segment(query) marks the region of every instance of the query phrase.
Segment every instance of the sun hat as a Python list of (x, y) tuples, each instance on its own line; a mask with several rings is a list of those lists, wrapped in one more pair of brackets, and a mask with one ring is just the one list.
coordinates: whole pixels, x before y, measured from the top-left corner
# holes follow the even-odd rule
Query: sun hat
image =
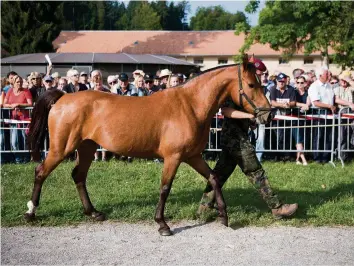
[(160, 75), (159, 76), (160, 78), (171, 75), (172, 74), (168, 69), (164, 69), (160, 71)]

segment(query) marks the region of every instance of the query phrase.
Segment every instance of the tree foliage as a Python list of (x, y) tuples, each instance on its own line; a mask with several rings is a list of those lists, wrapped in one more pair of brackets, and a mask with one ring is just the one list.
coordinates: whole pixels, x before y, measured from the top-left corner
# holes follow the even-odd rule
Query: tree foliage
[(2, 1), (1, 8), (1, 24), (2, 46), (10, 55), (14, 55), (24, 53), (49, 52), (53, 50), (52, 46), (52, 42), (60, 32), (60, 23), (63, 17), (63, 4), (59, 2), (14, 2)]
[[(236, 35), (243, 31), (246, 35), (245, 42), (239, 53), (242, 53), (249, 49), (253, 43), (258, 42), (264, 44), (268, 43), (274, 50), (284, 49), (284, 56), (290, 56), (303, 47), (306, 55), (319, 50), (328, 62), (329, 50), (330, 48), (334, 49), (335, 53), (332, 58), (337, 63), (343, 66), (354, 66), (354, 11), (354, 2), (350, 1), (346, 2), (334, 1), (280, 1), (267, 1), (265, 8), (260, 11), (258, 24), (248, 32), (245, 25), (239, 24), (236, 30)], [(251, 1), (247, 7), (248, 12), (253, 12), (258, 7), (259, 1)]]
[(211, 7), (202, 7), (197, 9), (196, 15), (191, 18), (190, 27), (193, 30), (234, 30), (237, 23), (241, 23), (245, 26), (247, 31), (250, 27), (248, 23), (247, 18), (243, 12), (237, 12), (233, 14), (224, 10), (221, 6), (215, 6)]

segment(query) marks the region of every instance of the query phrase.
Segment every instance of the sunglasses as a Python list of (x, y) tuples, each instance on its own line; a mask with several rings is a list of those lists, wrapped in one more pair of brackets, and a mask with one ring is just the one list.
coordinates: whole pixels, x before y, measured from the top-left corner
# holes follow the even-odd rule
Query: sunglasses
[(337, 84), (337, 82), (335, 81), (331, 82), (329, 83), (331, 84)]
[(304, 82), (297, 82), (297, 84), (304, 84)]
[(32, 80), (40, 80), (42, 78), (32, 78)]
[(76, 74), (74, 75), (71, 76), (73, 77), (78, 77), (80, 75)]
[(145, 81), (146, 84), (152, 84), (154, 82), (152, 81)]
[(58, 85), (63, 86), (67, 85), (64, 83), (59, 83)]
[(114, 82), (110, 82), (109, 85), (112, 85), (117, 84), (117, 81), (112, 81)]

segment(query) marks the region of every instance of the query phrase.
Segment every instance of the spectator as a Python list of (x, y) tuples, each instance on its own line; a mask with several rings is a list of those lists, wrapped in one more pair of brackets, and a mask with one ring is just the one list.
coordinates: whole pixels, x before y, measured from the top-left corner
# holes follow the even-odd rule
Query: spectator
[(160, 81), (159, 76), (155, 75), (153, 81), (154, 86), (158, 88), (160, 87)]
[(144, 77), (145, 75), (145, 73), (141, 70), (138, 69), (136, 70), (132, 73), (133, 75), (134, 83), (136, 79), (141, 76)]
[(70, 69), (67, 73), (67, 77), (69, 78), (69, 84), (66, 85), (62, 90), (68, 93), (72, 93), (80, 91), (84, 91), (88, 89), (87, 88), (84, 84), (79, 83), (79, 73), (78, 71), (74, 69)]
[[(276, 78), (277, 82), (277, 86), (272, 88), (270, 92), (271, 103), (272, 107), (278, 108), (277, 113), (281, 115), (288, 115), (292, 112), (288, 109), (296, 106), (296, 99), (295, 90), (292, 86), (286, 85), (288, 80), (288, 76), (281, 72)], [(278, 149), (283, 150), (290, 149), (290, 142), (285, 140), (288, 139), (289, 141), (289, 129), (284, 129), (278, 128), (276, 136), (277, 136)], [(272, 121), (274, 126), (279, 127), (286, 127), (290, 126), (290, 121), (285, 120)], [(279, 155), (283, 155), (283, 161), (286, 161), (290, 159), (289, 152), (284, 152)]]
[(53, 78), (50, 76), (45, 76), (43, 79), (44, 86), (46, 90), (52, 89), (56, 89), (54, 88), (53, 87)]
[[(29, 110), (24, 110), (20, 108), (33, 106), (32, 96), (29, 90), (22, 88), (23, 80), (20, 76), (13, 76), (13, 87), (6, 94), (3, 106), (7, 108), (12, 108), (13, 110), (11, 115), (11, 119), (23, 121), (24, 120), (29, 120)], [(11, 146), (12, 150), (17, 151), (25, 149), (26, 138), (25, 129), (25, 124), (19, 124), (14, 123), (10, 124), (11, 130), (10, 129), (11, 141)], [(17, 163), (27, 162), (29, 160), (25, 154), (15, 152), (14, 155), (16, 164)]]
[(57, 89), (62, 90), (63, 90), (64, 87), (68, 84), (66, 79), (65, 78), (61, 78), (58, 80), (58, 84)]
[[(295, 127), (292, 131), (293, 138), (295, 139), (296, 147), (297, 151), (298, 149), (296, 160), (296, 164), (301, 165), (301, 164), (305, 166), (308, 165), (307, 161), (303, 152), (304, 148), (304, 132), (305, 132), (303, 127), (305, 124), (303, 120), (293, 121), (298, 123), (294, 126), (298, 126), (299, 128)], [(308, 97), (308, 93), (305, 86), (306, 86), (306, 81), (305, 77), (301, 75), (296, 80), (296, 88), (295, 92), (296, 98), (296, 106), (300, 108), (301, 112), (308, 111), (311, 103)], [(300, 114), (300, 112), (298, 112), (298, 117)], [(302, 163), (300, 160), (301, 157)]]
[(111, 75), (107, 77), (107, 82), (111, 92), (113, 92), (114, 85), (115, 86), (116, 86), (118, 82), (118, 76), (114, 75)]
[(30, 76), (30, 80), (32, 84), (32, 86), (30, 89), (30, 90), (32, 97), (33, 103), (35, 104), (39, 96), (43, 94), (46, 90), (45, 89), (42, 85), (42, 78), (39, 72), (31, 72)]
[(150, 95), (158, 91), (159, 91), (158, 85), (157, 87), (154, 83), (154, 75), (152, 74), (145, 74), (144, 79), (145, 83), (145, 87), (147, 90), (147, 95)]
[(103, 84), (103, 79), (102, 74), (99, 70), (95, 70), (91, 72), (91, 79), (93, 86), (93, 90), (94, 90), (105, 92), (109, 92), (110, 94), (110, 89), (104, 85)]
[(337, 89), (335, 88), (339, 87), (339, 78), (335, 75), (333, 76), (329, 79), (330, 84), (332, 88), (333, 89)]
[(137, 75), (134, 82), (134, 86), (137, 88), (138, 92), (138, 96), (147, 96), (148, 94), (148, 92), (144, 85), (145, 85), (143, 76), (139, 75)]
[(135, 86), (134, 85), (129, 83), (129, 79), (127, 74), (126, 73), (122, 73), (118, 76), (119, 82), (115, 87), (114, 86), (113, 92), (119, 95), (130, 96), (138, 96), (138, 92)]
[(2, 87), (3, 90), (5, 94), (6, 94), (8, 90), (12, 87), (13, 87), (13, 77), (18, 75), (17, 74), (17, 73), (13, 71), (12, 71), (8, 73), (7, 74), (7, 79), (8, 85), (7, 85), (4, 87)]
[(162, 69), (159, 76), (160, 80), (160, 89), (164, 90), (165, 89), (169, 86), (167, 86), (169, 78), (172, 73), (167, 69), (163, 69), (163, 71)]
[[(91, 80), (93, 84), (93, 90), (107, 93), (111, 93), (111, 92), (107, 87), (103, 85), (103, 79), (102, 74), (99, 70), (95, 70), (91, 72)], [(104, 150), (102, 150), (102, 161), (106, 161), (107, 160), (106, 151)], [(99, 153), (97, 150), (94, 155), (95, 157), (94, 161), (98, 161)], [(99, 145), (98, 148), (101, 148)]]
[[(322, 67), (316, 70), (317, 80), (311, 84), (308, 93), (313, 107), (323, 108), (317, 112), (320, 114), (327, 114), (328, 111), (335, 113), (336, 109), (334, 105), (334, 93), (328, 81), (329, 77), (328, 69), (326, 67)], [(330, 150), (331, 139), (332, 131), (330, 126), (325, 128), (324, 126), (325, 124), (330, 125), (330, 119), (315, 119), (312, 124), (319, 127), (314, 129), (313, 146), (313, 150)], [(318, 163), (326, 163), (329, 161), (330, 155), (328, 152), (320, 152), (314, 151), (314, 160)]]
[[(83, 72), (80, 73), (79, 82), (80, 83), (86, 86), (88, 88), (86, 89), (90, 89), (92, 88), (90, 82), (88, 80), (88, 75), (87, 73), (83, 71)], [(92, 78), (92, 74), (91, 72), (91, 76)]]
[(169, 87), (174, 87), (179, 85), (179, 79), (177, 75), (172, 75), (170, 79), (170, 83)]
[[(351, 86), (352, 79), (350, 77), (350, 72), (345, 71), (339, 76), (340, 80), (340, 86), (337, 86), (334, 90), (334, 94), (341, 99), (346, 101), (351, 104), (353, 110), (354, 100), (354, 87)], [(350, 120), (342, 118), (343, 123), (348, 125), (346, 126), (342, 126), (340, 132), (339, 141), (341, 148), (341, 150), (352, 149), (354, 145), (350, 145), (350, 139), (353, 138), (354, 130), (354, 121), (350, 125)], [(350, 159), (350, 153), (346, 152), (341, 152), (340, 156), (342, 160), (346, 161)], [(342, 108), (346, 106), (341, 104), (338, 107)], [(341, 112), (348, 112), (346, 109)]]
[(178, 73), (177, 75), (179, 84), (181, 84), (185, 82), (186, 76), (181, 73)]
[(59, 87), (58, 86), (59, 80), (61, 77), (59, 73), (60, 72), (54, 72), (51, 76), (53, 79), (53, 85), (51, 85), (55, 88)]
[(289, 85), (291, 85), (293, 87), (297, 86), (296, 85), (297, 78), (304, 74), (306, 72), (303, 69), (297, 68), (295, 69), (294, 69), (292, 73), (293, 75), (293, 79), (291, 80)]

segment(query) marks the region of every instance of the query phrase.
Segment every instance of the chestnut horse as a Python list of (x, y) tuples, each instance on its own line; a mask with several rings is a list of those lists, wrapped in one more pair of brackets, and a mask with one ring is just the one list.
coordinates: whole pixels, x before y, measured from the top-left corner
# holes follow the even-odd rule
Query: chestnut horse
[(270, 106), (264, 94), (256, 74), (256, 69), (245, 56), (242, 64), (218, 67), (207, 71), (182, 85), (159, 92), (147, 97), (126, 97), (94, 91), (87, 91), (70, 94), (65, 94), (58, 90), (52, 90), (45, 93), (35, 105), (29, 132), (29, 144), (32, 151), (38, 151), (43, 143), (47, 126), (49, 131), (50, 141), (50, 148), (47, 156), (43, 162), (36, 167), (34, 186), (31, 201), (27, 202), (28, 210), (25, 215), (26, 220), (32, 220), (35, 216), (36, 209), (39, 205), (40, 194), (43, 183), (47, 177), (64, 159), (68, 155), (77, 149), (78, 155), (72, 175), (84, 208), (84, 213), (99, 221), (104, 220), (106, 216), (95, 209), (90, 200), (86, 187), (86, 178), (98, 144), (109, 151), (120, 155), (144, 158), (164, 158), (164, 163), (160, 189), (160, 198), (156, 209), (155, 220), (160, 226), (158, 231), (162, 235), (171, 235), (172, 233), (164, 218), (164, 209), (177, 169), (182, 162), (187, 163), (210, 182), (216, 194), (216, 199), (222, 224), (228, 225), (226, 207), (216, 175), (211, 170), (201, 155), (206, 146), (208, 139), (211, 122), (220, 105), (229, 97), (238, 105), (243, 106), (244, 110), (250, 113), (255, 113), (260, 123), (267, 123), (270, 119)]

